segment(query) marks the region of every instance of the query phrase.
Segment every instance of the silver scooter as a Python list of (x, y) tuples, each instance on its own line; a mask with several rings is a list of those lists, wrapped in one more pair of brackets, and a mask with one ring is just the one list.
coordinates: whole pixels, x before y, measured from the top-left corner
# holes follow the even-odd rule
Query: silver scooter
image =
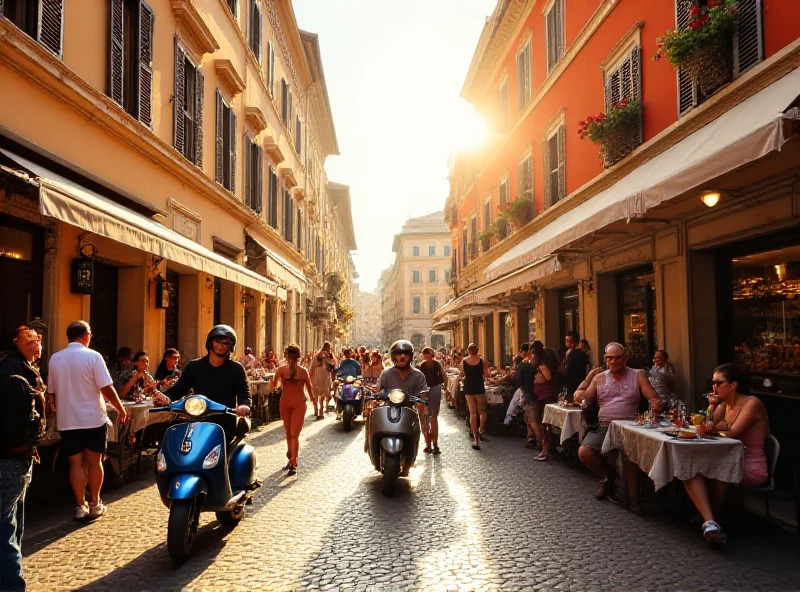
[(389, 392), (383, 391), (366, 397), (366, 401), (380, 401), (379, 405), (370, 409), (366, 422), (365, 433), (365, 448), (375, 469), (383, 474), (382, 493), (387, 496), (393, 496), (399, 476), (406, 477), (414, 465), (418, 451), (421, 431), (420, 417), (416, 409), (416, 404), (428, 404), (426, 399), (408, 395), (401, 390), (396, 389)]

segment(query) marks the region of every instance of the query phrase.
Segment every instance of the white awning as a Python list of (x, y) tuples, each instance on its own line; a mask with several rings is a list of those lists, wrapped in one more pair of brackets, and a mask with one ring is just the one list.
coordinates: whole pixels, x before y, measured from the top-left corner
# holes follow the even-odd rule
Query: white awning
[(82, 229), (214, 276), (219, 277), (272, 296), (277, 294), (277, 285), (260, 275), (221, 256), (174, 231), (139, 213), (124, 207), (105, 197), (3, 148), (1, 152), (38, 177), (40, 188), (40, 209), (41, 213)]
[(656, 206), (689, 190), (781, 148), (785, 140), (783, 131), (784, 113), (800, 93), (800, 69), (796, 69), (639, 167), (612, 186), (565, 213), (498, 258), (486, 268), (485, 277), (490, 280), (544, 257), (575, 240), (617, 221), (639, 217)]
[(285, 259), (273, 251), (260, 240), (248, 232), (248, 236), (264, 250), (266, 254), (267, 275), (278, 282), (282, 286), (294, 291), (305, 291), (306, 279), (304, 273), (299, 270)]
[(561, 270), (561, 263), (558, 257), (554, 256), (526, 265), (522, 268), (469, 291), (449, 302), (434, 313), (434, 318), (442, 322), (444, 315), (458, 311), (464, 313), (475, 315), (486, 314), (486, 310), (494, 310), (481, 306), (487, 299), (523, 286)]

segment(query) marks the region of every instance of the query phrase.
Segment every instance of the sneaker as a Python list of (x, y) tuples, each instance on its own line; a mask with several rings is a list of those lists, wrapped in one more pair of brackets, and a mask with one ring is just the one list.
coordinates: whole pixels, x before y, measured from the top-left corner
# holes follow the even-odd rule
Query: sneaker
[(74, 512), (74, 519), (79, 520), (85, 519), (89, 514), (89, 509), (88, 504), (84, 503), (84, 504), (80, 506), (76, 506)]
[(101, 502), (99, 502), (95, 505), (90, 505), (89, 507), (88, 514), (90, 519), (96, 519), (101, 517), (105, 514), (107, 510), (107, 506)]
[(726, 534), (723, 531), (718, 523), (714, 521), (707, 521), (703, 523), (702, 528), (703, 535), (706, 541), (714, 545), (725, 545), (727, 538)]

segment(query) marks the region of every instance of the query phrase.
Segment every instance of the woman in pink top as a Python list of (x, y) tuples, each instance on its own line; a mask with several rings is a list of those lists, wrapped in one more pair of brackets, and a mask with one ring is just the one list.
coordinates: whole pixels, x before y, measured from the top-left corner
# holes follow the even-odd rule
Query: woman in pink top
[[(713, 409), (714, 429), (724, 436), (740, 440), (744, 446), (744, 473), (741, 485), (745, 488), (751, 488), (763, 485), (769, 478), (767, 460), (764, 451), (764, 440), (769, 431), (769, 423), (765, 406), (758, 398), (748, 395), (750, 378), (749, 373), (746, 369), (735, 364), (723, 364), (715, 369), (712, 382), (713, 394), (709, 399), (717, 402)], [(684, 483), (685, 489), (704, 521), (702, 529), (704, 537), (710, 542), (720, 544), (725, 542), (726, 537), (720, 526), (714, 519), (714, 514), (721, 510), (728, 484), (698, 475)]]

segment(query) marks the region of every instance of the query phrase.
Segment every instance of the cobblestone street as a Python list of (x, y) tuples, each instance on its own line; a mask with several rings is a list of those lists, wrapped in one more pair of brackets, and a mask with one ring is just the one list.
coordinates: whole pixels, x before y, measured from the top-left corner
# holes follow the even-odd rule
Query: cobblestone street
[(361, 430), (346, 433), (331, 416), (317, 423), (308, 417), (302, 434), (299, 476), (287, 478), (280, 468), (285, 462), (283, 432), (279, 421), (256, 430), (249, 440), (258, 448), (261, 478), (265, 481), (245, 519), (232, 533), (221, 528), (210, 514), (204, 514), (191, 561), (174, 568), (165, 549), (168, 511), (160, 504), (150, 473), (108, 494), (109, 514), (100, 521), (80, 526), (69, 520), (69, 509), (53, 513), (46, 529), (35, 523), (25, 537), (25, 570), (31, 591), (81, 590), (122, 592), (129, 590), (509, 590), (799, 590), (797, 537), (769, 529), (752, 537), (733, 527), (726, 551), (707, 548), (696, 528), (673, 516), (641, 518), (592, 497), (595, 480), (583, 471), (560, 462), (536, 463), (518, 438), (492, 438), (479, 453), (470, 449), (463, 424), (445, 409), (440, 457), (420, 455), (415, 469), (393, 499), (382, 498), (379, 479), (364, 454)]

